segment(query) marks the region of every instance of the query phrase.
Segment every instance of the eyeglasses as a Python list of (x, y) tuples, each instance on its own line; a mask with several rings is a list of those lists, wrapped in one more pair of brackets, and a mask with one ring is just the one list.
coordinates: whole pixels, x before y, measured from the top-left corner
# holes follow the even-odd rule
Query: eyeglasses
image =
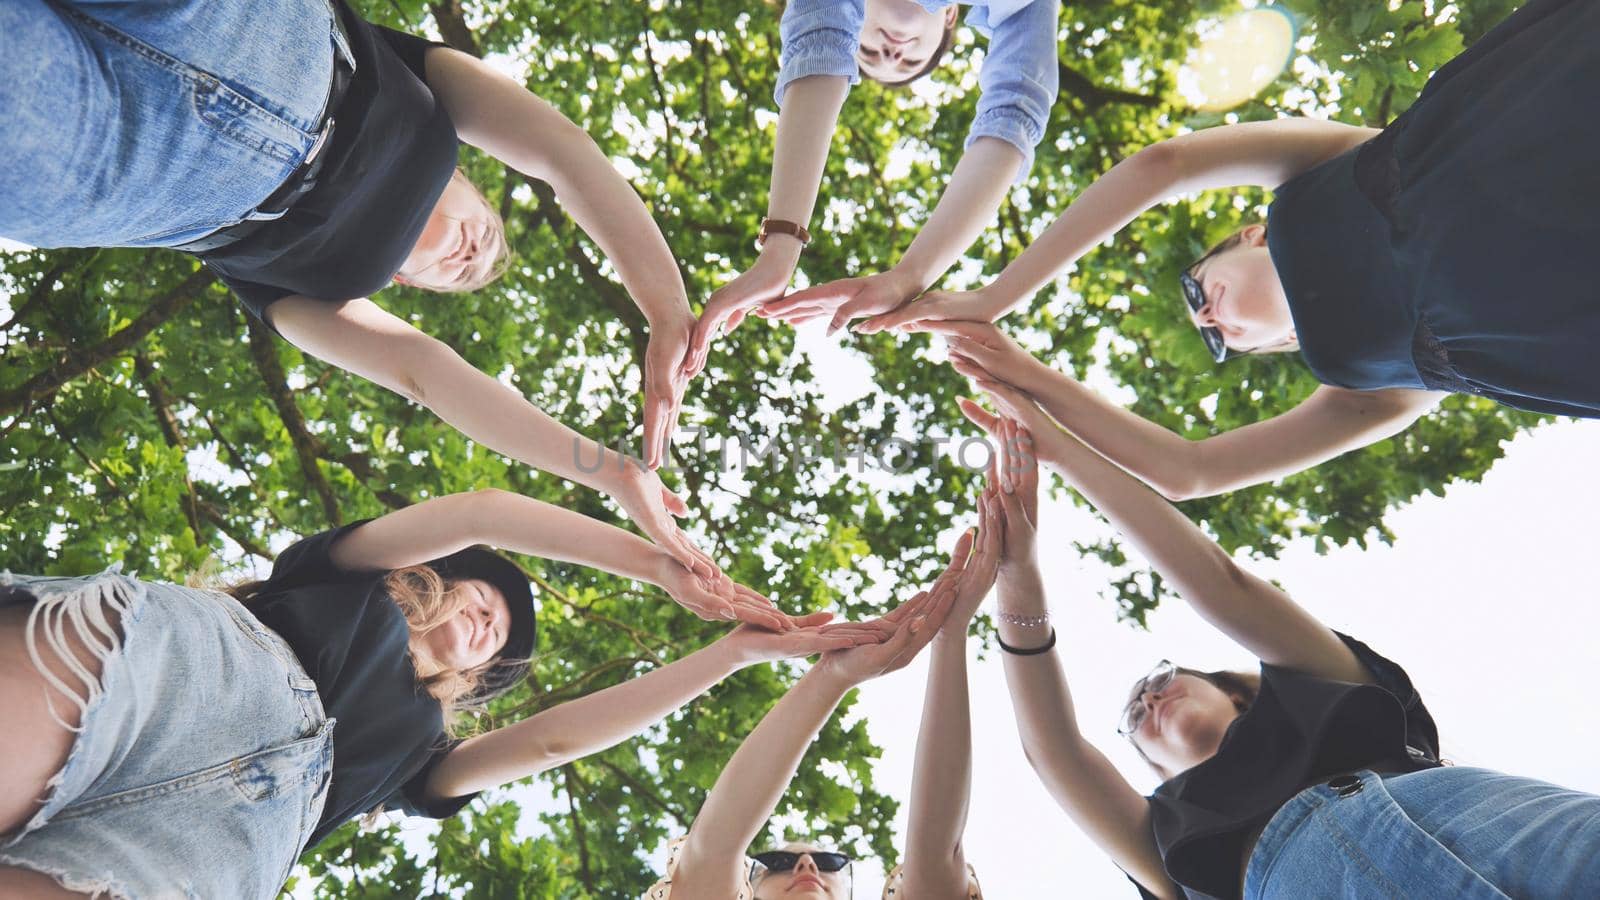
[[(1214, 255), (1218, 248), (1214, 248), (1198, 259), (1183, 271), (1178, 277), (1186, 302), (1192, 313), (1197, 314), (1206, 303), (1204, 289), (1192, 273), (1203, 263)], [(1229, 358), (1230, 352), (1219, 329), (1209, 326), (1203, 326), (1195, 323), (1208, 350), (1216, 362), (1221, 363)]]
[(834, 873), (843, 869), (852, 862), (851, 857), (843, 853), (824, 851), (810, 851), (802, 853), (786, 851), (768, 851), (753, 855), (754, 862), (751, 869), (750, 880), (755, 881), (762, 870), (771, 873), (780, 873), (792, 871), (798, 864), (802, 856), (809, 856), (819, 872)]
[(1132, 697), (1123, 710), (1117, 733), (1130, 738), (1140, 727), (1146, 717), (1148, 711), (1143, 699), (1146, 693), (1159, 692), (1169, 686), (1179, 671), (1178, 667), (1164, 658), (1156, 667), (1139, 682)]

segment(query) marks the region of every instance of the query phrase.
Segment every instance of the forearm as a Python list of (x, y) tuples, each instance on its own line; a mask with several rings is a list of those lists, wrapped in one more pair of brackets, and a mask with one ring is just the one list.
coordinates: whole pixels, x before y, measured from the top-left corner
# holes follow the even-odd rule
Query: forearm
[(895, 267), (921, 291), (937, 281), (991, 223), (1010, 186), (1011, 178), (1022, 161), (1022, 153), (1013, 145), (997, 138), (986, 137), (976, 140), (961, 157), (933, 213)]
[(850, 686), (814, 667), (778, 701), (741, 745), (724, 769), (695, 818), (685, 849), (685, 860), (733, 860), (743, 854), (773, 812), (798, 767), (799, 762)]
[[(1042, 654), (1030, 655), (1002, 654), (1005, 674), (1025, 755), (1038, 766), (1041, 760), (1069, 758), (1083, 741), (1069, 689), (1056, 652), (1052, 650)], [(1018, 616), (1042, 616), (1048, 613), (1042, 579), (1036, 564), (1024, 563), (1003, 568), (997, 580), (997, 598), (999, 611)], [(1048, 638), (1051, 628), (1019, 625), (999, 620), (999, 637), (1008, 645), (1024, 649), (1042, 646)]]
[(496, 490), (484, 492), (481, 506), (483, 542), (500, 548), (556, 561), (578, 564), (656, 586), (664, 586), (660, 567), (677, 564), (658, 547), (645, 539), (618, 527), (548, 503), (514, 493)]
[[(848, 80), (842, 77), (817, 75), (796, 80), (788, 87), (778, 120), (767, 212), (769, 218), (808, 224), (813, 212), (837, 119), (849, 89)], [(784, 238), (790, 243), (799, 244), (792, 239)]]
[(1185, 499), (1198, 494), (1204, 474), (1196, 464), (1196, 444), (1115, 404), (1076, 380), (1041, 363), (1029, 367), (1029, 383), (1016, 385), (1028, 392), (1049, 415), (1086, 445), (1170, 499)]
[(912, 896), (937, 896), (938, 887), (914, 878), (911, 873), (921, 872), (939, 876), (956, 872), (965, 880), (965, 859), (961, 848), (970, 800), (971, 768), (971, 729), (964, 622), (961, 633), (940, 634), (933, 643), (915, 755), (906, 849), (908, 894)]
[(718, 642), (623, 683), (553, 707), (520, 722), (468, 741), (443, 760), (430, 780), (430, 789), (442, 796), (457, 796), (502, 785), (607, 749), (645, 731), (731, 674), (743, 665), (723, 641)]
[(630, 458), (584, 436), (543, 412), (517, 391), (473, 367), (442, 343), (407, 365), (412, 374), (410, 394), (442, 420), (486, 448), (555, 476), (613, 494), (626, 466), (636, 464)]
[(668, 316), (691, 317), (685, 286), (677, 263), (661, 231), (640, 196), (601, 151), (589, 135), (573, 125), (547, 138), (548, 180), (564, 210), (603, 252), (632, 298), (651, 323), (663, 322)]
[(1122, 161), (1084, 190), (1068, 207), (1024, 252), (1011, 262), (984, 292), (1003, 301), (1007, 310), (1020, 305), (1064, 269), (1099, 244), (1111, 238), (1141, 213), (1171, 196), (1178, 172), (1165, 145), (1157, 143)]
[(1035, 435), (1037, 451), (1042, 462), (1055, 469), (1095, 507), (1169, 581), (1179, 594), (1193, 602), (1203, 597), (1224, 596), (1237, 581), (1239, 571), (1225, 552), (1192, 522), (1147, 485), (1110, 462), (1067, 432), (1055, 431), (1042, 437)]

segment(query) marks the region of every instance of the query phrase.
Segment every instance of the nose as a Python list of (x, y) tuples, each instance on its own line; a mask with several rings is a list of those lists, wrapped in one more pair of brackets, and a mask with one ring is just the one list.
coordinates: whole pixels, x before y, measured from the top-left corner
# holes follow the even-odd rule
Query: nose
[(800, 856), (796, 864), (796, 871), (814, 875), (821, 874), (812, 857), (808, 852)]
[(1192, 314), (1196, 323), (1203, 327), (1216, 327), (1218, 323), (1215, 314), (1214, 304), (1208, 300), (1197, 310)]

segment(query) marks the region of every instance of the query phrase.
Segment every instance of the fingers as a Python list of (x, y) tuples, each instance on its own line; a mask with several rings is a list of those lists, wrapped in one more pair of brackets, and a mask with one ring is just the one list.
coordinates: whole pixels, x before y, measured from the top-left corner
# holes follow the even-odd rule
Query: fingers
[(924, 299), (900, 307), (894, 310), (871, 317), (856, 325), (853, 330), (858, 333), (876, 333), (896, 328), (904, 331), (915, 330), (907, 326), (926, 322), (942, 314), (936, 301)]
[(985, 410), (970, 398), (963, 397), (958, 399), (958, 405), (964, 416), (970, 421), (992, 434), (998, 426), (999, 417)]
[(792, 311), (806, 307), (815, 307), (832, 309), (852, 296), (860, 279), (845, 279), (807, 288), (790, 294), (782, 298), (767, 302), (760, 306), (763, 315), (780, 318)]
[(683, 517), (689, 515), (689, 509), (685, 500), (682, 496), (663, 486), (662, 491), (662, 501), (665, 508), (670, 514), (676, 517)]
[(832, 612), (822, 611), (797, 617), (793, 617), (792, 621), (799, 628), (807, 628), (821, 626), (830, 622), (834, 616)]
[[(714, 295), (697, 322), (691, 334), (689, 352), (687, 356), (690, 376), (696, 375), (703, 370), (709, 354), (709, 347), (719, 328), (724, 322), (730, 320), (730, 313), (727, 307), (718, 303)], [(729, 325), (730, 330), (737, 321)]]

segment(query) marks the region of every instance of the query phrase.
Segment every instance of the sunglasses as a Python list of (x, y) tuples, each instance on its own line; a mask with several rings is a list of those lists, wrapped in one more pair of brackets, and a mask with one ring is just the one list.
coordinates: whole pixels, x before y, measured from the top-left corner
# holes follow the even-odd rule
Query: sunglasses
[(752, 855), (753, 862), (750, 879), (754, 881), (762, 869), (769, 873), (782, 873), (791, 871), (796, 867), (803, 856), (809, 856), (818, 870), (824, 873), (834, 873), (843, 869), (851, 863), (851, 857), (843, 853), (824, 851), (812, 851), (801, 853), (786, 851), (769, 851)]
[(1147, 715), (1148, 710), (1142, 699), (1148, 693), (1158, 693), (1170, 685), (1181, 668), (1166, 660), (1161, 660), (1152, 671), (1140, 681), (1124, 709), (1119, 722), (1118, 733), (1125, 737), (1130, 737), (1139, 729)]
[[(1218, 253), (1222, 244), (1208, 251), (1180, 273), (1179, 280), (1185, 300), (1192, 313), (1197, 314), (1207, 301), (1202, 286), (1192, 273), (1202, 264)], [(1229, 358), (1230, 352), (1220, 331), (1216, 327), (1202, 326), (1196, 325), (1208, 350), (1216, 362), (1221, 363)]]

